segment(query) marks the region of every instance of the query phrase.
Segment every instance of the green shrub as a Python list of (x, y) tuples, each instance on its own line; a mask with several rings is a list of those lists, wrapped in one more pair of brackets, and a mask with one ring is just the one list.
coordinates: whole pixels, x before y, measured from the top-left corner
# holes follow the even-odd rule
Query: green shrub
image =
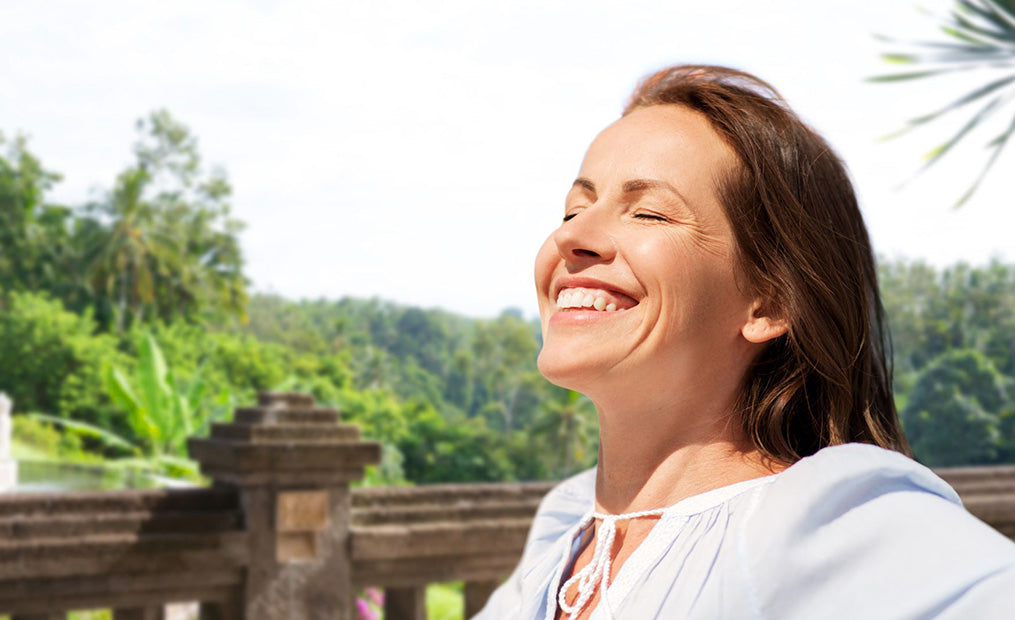
[(41, 421), (33, 419), (26, 415), (14, 415), (12, 421), (12, 439), (24, 445), (53, 456), (59, 453), (62, 438), (60, 432), (52, 426)]
[(60, 302), (41, 294), (12, 292), (6, 299), (6, 308), (0, 311), (0, 387), (10, 395), (18, 411), (42, 411), (95, 424), (107, 428), (126, 428), (122, 420), (116, 420), (105, 394), (102, 371), (109, 363), (122, 363), (122, 354), (117, 351), (115, 338), (95, 333), (96, 325), (89, 315), (80, 316), (64, 309)]

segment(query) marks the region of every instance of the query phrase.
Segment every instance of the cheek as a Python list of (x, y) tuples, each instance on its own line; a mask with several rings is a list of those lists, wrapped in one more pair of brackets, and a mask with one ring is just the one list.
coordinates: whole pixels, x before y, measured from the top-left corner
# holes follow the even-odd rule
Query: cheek
[(655, 280), (655, 286), (660, 294), (660, 310), (666, 316), (665, 321), (675, 320), (700, 326), (720, 323), (739, 312), (744, 299), (738, 290), (730, 258), (707, 250), (688, 236), (676, 232), (650, 241), (644, 240), (636, 246), (637, 262), (643, 267), (642, 272)]

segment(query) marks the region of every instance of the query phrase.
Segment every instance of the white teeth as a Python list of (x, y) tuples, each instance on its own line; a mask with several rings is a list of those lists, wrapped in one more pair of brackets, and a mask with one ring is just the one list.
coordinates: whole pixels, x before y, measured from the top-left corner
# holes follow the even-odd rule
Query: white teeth
[(557, 306), (562, 309), (569, 308), (593, 308), (598, 311), (604, 311), (613, 312), (618, 310), (617, 304), (613, 302), (608, 302), (605, 293), (601, 291), (597, 294), (583, 290), (577, 289), (564, 289), (558, 293), (557, 302)]

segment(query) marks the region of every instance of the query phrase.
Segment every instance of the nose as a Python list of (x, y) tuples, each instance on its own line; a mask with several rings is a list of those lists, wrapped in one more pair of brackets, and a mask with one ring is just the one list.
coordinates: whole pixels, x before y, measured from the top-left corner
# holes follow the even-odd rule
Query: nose
[(575, 271), (596, 263), (608, 263), (615, 257), (616, 249), (614, 240), (610, 233), (608, 224), (604, 219), (605, 214), (594, 208), (588, 208), (580, 212), (570, 220), (565, 222), (554, 232), (553, 237), (559, 253), (569, 271)]

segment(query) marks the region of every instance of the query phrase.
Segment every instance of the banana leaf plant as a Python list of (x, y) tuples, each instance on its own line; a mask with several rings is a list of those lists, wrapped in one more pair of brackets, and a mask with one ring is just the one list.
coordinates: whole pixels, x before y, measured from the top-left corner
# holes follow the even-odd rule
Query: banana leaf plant
[(199, 369), (193, 380), (184, 385), (177, 381), (154, 337), (146, 332), (141, 339), (139, 350), (139, 361), (133, 382), (119, 368), (111, 367), (107, 374), (107, 390), (113, 402), (126, 412), (128, 423), (146, 455), (158, 458), (164, 455), (178, 456), (184, 453), (186, 439), (193, 434), (200, 421), (200, 411), (206, 388)]
[(108, 464), (117, 467), (130, 467), (173, 476), (197, 478), (197, 465), (186, 458), (186, 438), (206, 433), (211, 421), (231, 409), (231, 396), (225, 391), (214, 399), (216, 406), (211, 407), (206, 395), (206, 383), (202, 377), (203, 364), (187, 384), (177, 380), (155, 338), (146, 331), (139, 342), (139, 359), (133, 376), (129, 377), (120, 368), (110, 367), (106, 373), (107, 392), (113, 403), (126, 412), (132, 436), (128, 438), (89, 424), (43, 414), (33, 414), (35, 418), (57, 426), (130, 456), (112, 459)]
[[(885, 37), (878, 37), (890, 45), (907, 48), (912, 51), (895, 51), (881, 55), (886, 62), (906, 66), (905, 70), (869, 78), (874, 82), (900, 82), (984, 69), (996, 70), (994, 78), (934, 111), (912, 119), (900, 130), (885, 138), (893, 138), (961, 109), (971, 109), (969, 117), (955, 134), (929, 151), (918, 174), (935, 164), (957, 144), (965, 139), (973, 129), (997, 115), (1015, 100), (1015, 0), (958, 0), (941, 25), (942, 32), (951, 40), (906, 43)], [(1015, 131), (1015, 111), (1009, 108), (1006, 113), (1011, 116), (1003, 123), (1003, 129), (985, 145), (989, 153), (982, 169), (954, 206), (958, 208), (968, 202), (999, 158)]]

